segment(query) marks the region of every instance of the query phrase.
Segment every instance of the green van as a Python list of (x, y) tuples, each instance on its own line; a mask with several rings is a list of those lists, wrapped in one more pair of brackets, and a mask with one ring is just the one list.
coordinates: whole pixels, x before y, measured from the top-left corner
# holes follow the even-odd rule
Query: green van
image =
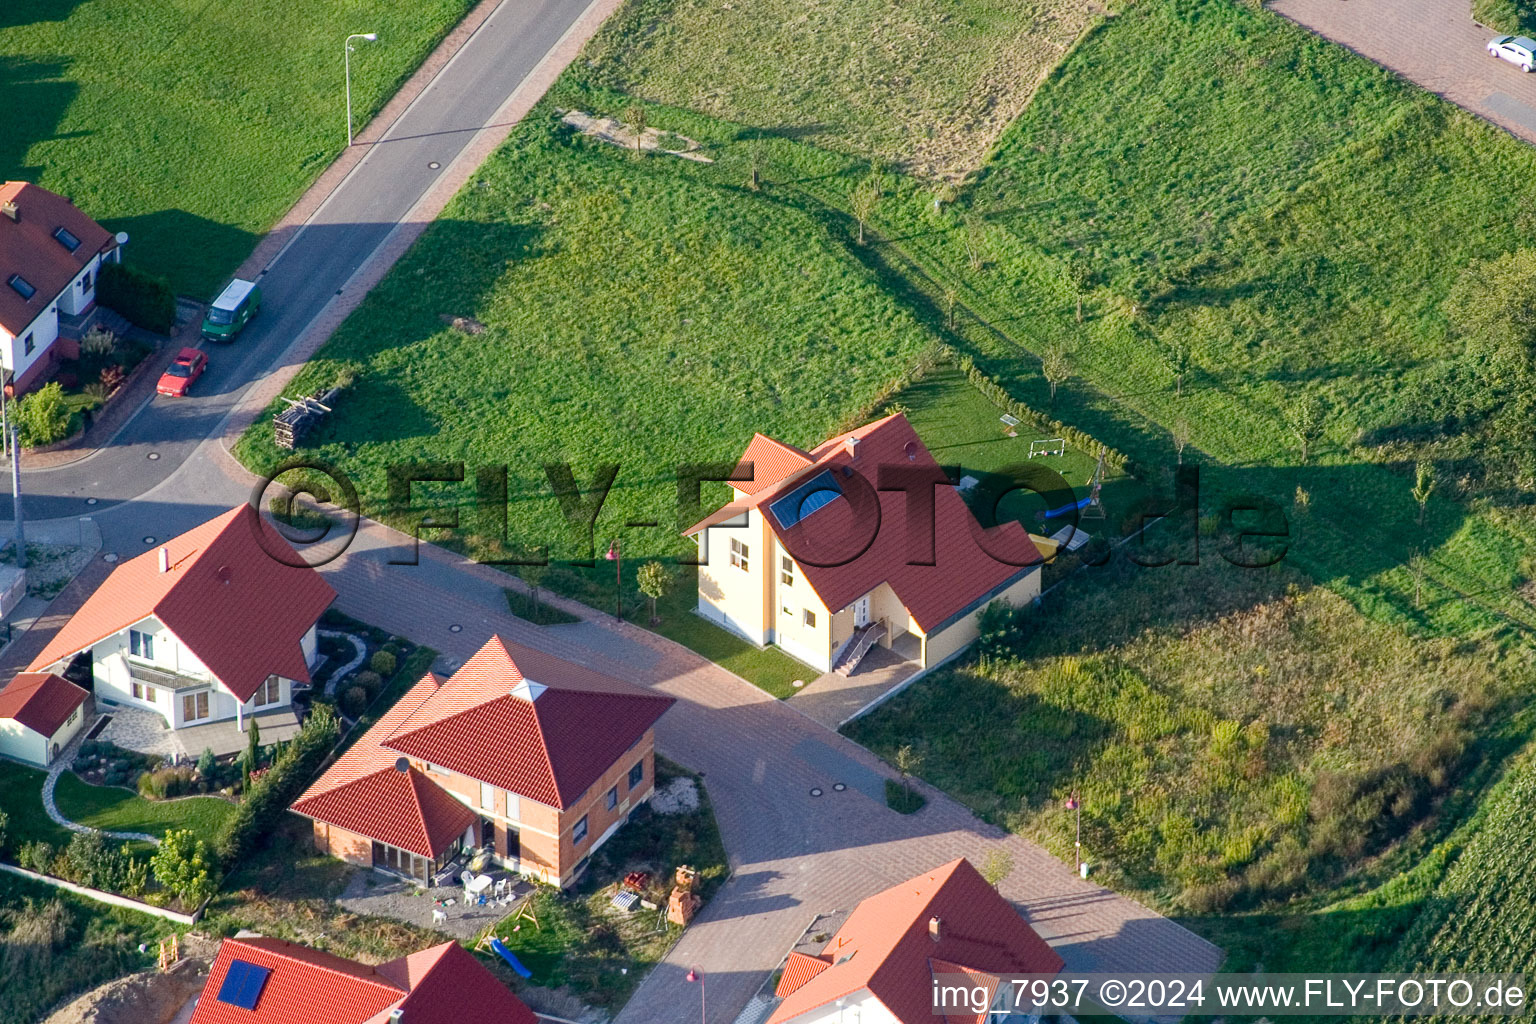
[(203, 322), (201, 332), (205, 339), (216, 341), (231, 341), (261, 309), (261, 289), (253, 282), (235, 279), (228, 284), (210, 306)]

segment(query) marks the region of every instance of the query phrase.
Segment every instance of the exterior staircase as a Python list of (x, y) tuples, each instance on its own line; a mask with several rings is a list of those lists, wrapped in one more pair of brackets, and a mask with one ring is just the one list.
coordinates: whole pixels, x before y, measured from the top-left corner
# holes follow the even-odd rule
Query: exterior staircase
[(81, 314), (59, 314), (60, 334), (68, 339), (78, 342), (94, 327), (101, 327), (112, 332), (120, 339), (127, 336), (132, 327), (129, 321), (118, 312), (97, 303)]
[(847, 647), (832, 670), (845, 677), (851, 676), (868, 651), (886, 635), (886, 628), (883, 622), (875, 622), (864, 627), (856, 633), (852, 644)]

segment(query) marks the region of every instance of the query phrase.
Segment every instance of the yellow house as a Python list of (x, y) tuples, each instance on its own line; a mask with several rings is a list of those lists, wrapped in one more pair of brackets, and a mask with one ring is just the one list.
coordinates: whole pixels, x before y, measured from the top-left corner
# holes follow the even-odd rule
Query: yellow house
[(988, 603), (1000, 598), (1018, 606), (1039, 596), (1042, 555), (1030, 535), (1014, 522), (983, 529), (901, 413), (830, 439), (808, 453), (758, 433), (747, 448), (735, 473), (733, 500), (686, 531), (699, 544), (698, 613), (759, 645), (773, 644), (815, 669), (851, 674), (867, 651), (877, 644), (927, 670), (960, 652), (978, 636), (977, 618)]

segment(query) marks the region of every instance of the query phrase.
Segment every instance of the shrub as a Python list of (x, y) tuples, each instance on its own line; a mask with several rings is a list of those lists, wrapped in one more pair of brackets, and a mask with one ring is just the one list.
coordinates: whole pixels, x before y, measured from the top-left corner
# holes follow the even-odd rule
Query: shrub
[(1025, 618), (1024, 609), (1016, 608), (1006, 601), (999, 599), (988, 604), (978, 618), (978, 651), (984, 659), (1000, 659), (1017, 655), (1025, 638)]
[(152, 859), (155, 878), (167, 889), (182, 899), (186, 906), (195, 908), (217, 891), (216, 864), (204, 841), (196, 837), (191, 830), (168, 830)]
[(62, 440), (70, 434), (72, 418), (64, 397), (62, 386), (57, 382), (52, 382), (24, 396), (17, 404), (17, 421), (22, 444), (31, 447), (49, 444)]
[(147, 799), (166, 799), (180, 796), (192, 791), (193, 773), (191, 767), (164, 767), (151, 771), (147, 771), (139, 777), (138, 784), (139, 795)]
[(395, 655), (387, 650), (381, 649), (373, 654), (369, 662), (370, 668), (381, 677), (387, 678), (395, 673), (397, 665), (397, 660)]
[(354, 680), (354, 684), (364, 689), (370, 702), (378, 694), (382, 687), (383, 681), (379, 673), (371, 670), (365, 670), (358, 673)]
[(198, 760), (197, 765), (198, 772), (206, 778), (213, 778), (217, 770), (217, 760), (211, 748), (205, 748)]
[(113, 331), (96, 325), (82, 337), (80, 344), (82, 353), (94, 356), (106, 356), (111, 354), (115, 351), (117, 344), (117, 337)]
[(1536, 29), (1536, 7), (1523, 0), (1472, 0), (1471, 9), (1474, 20), (1501, 33), (1529, 33)]
[(368, 697), (367, 692), (361, 685), (349, 687), (343, 694), (339, 705), (343, 714), (352, 719), (358, 718), (364, 711), (368, 704)]
[(176, 313), (175, 295), (166, 279), (120, 263), (109, 263), (102, 267), (98, 283), (98, 301), (115, 310), (135, 325), (158, 334), (169, 334), (175, 325)]
[(102, 368), (98, 377), (98, 384), (109, 396), (122, 386), (126, 376), (123, 366), (113, 364)]
[(22, 845), (17, 852), (16, 861), (22, 867), (41, 873), (48, 873), (52, 866), (56, 853), (54, 849), (49, 843), (39, 840)]
[(233, 865), (251, 848), (257, 836), (273, 832), (280, 817), (317, 772), (339, 736), (339, 724), (333, 710), (326, 704), (316, 703), (297, 736), (285, 746), (268, 771), (252, 784), (236, 812), (228, 817), (212, 845), (221, 865)]
[(2, 810), (0, 810), (0, 853), (3, 853), (7, 848), (8, 815)]
[(139, 862), (119, 848), (111, 847), (101, 832), (76, 833), (61, 856), (54, 858), (52, 872), (84, 886), (133, 894), (141, 893), (147, 883), (147, 873)]

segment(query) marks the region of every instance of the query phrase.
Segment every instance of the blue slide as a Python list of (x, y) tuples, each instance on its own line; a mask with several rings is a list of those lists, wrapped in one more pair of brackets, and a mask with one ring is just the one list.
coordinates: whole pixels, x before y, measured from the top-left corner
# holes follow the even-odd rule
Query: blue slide
[(1091, 495), (1075, 502), (1067, 504), (1055, 509), (1048, 510), (1041, 514), (1041, 518), (1047, 520), (1059, 517), (1075, 510), (1082, 510), (1093, 500)]
[(525, 979), (531, 978), (531, 971), (524, 966), (518, 959), (502, 942), (499, 938), (492, 937), (490, 944), (493, 950), (506, 961), (517, 974)]

